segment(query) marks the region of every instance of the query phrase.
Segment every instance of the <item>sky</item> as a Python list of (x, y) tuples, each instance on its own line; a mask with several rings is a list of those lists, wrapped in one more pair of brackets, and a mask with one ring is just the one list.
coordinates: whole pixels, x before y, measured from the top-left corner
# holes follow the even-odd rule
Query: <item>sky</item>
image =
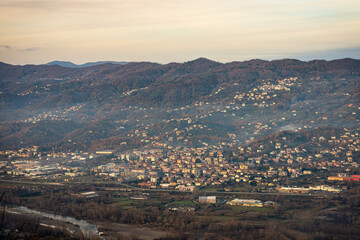
[(360, 59), (360, 0), (180, 0), (24, 0), (0, 0), (0, 61), (12, 64), (43, 64), (54, 60), (71, 61), (78, 64), (97, 61), (149, 61), (161, 63), (184, 62), (203, 57), (222, 62), (240, 61), (258, 58), (268, 60), (286, 58), (296, 58), (301, 60), (324, 59), (328, 60), (348, 57)]

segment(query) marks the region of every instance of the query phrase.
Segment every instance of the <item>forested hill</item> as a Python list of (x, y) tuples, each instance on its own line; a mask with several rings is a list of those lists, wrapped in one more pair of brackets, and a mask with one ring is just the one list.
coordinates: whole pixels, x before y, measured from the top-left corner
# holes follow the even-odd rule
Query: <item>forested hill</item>
[[(167, 121), (174, 120), (188, 119), (201, 125), (211, 126), (212, 131), (199, 130), (196, 134), (197, 139), (178, 144), (199, 144), (199, 141), (219, 142), (229, 140), (229, 133), (237, 134), (235, 140), (240, 142), (274, 133), (289, 124), (298, 127), (306, 125), (343, 127), (348, 126), (358, 126), (360, 75), (360, 60), (350, 59), (342, 59), (330, 61), (316, 60), (307, 62), (291, 59), (270, 61), (254, 60), (242, 62), (221, 63), (202, 58), (183, 63), (160, 64), (148, 62), (132, 62), (125, 64), (104, 63), (80, 68), (69, 68), (57, 65), (33, 65), (17, 66), (0, 63), (0, 144), (2, 148), (26, 144), (62, 144), (69, 139), (74, 140), (83, 148), (93, 148), (116, 145), (120, 142), (129, 141), (145, 143), (135, 138), (129, 139), (133, 131), (146, 127), (160, 139), (167, 139), (166, 131), (171, 130)], [(256, 133), (257, 122), (269, 126)], [(40, 137), (33, 139), (27, 139), (33, 134)], [(159, 129), (156, 134), (152, 129)], [(268, 128), (276, 122), (276, 126)]]
[[(317, 60), (306, 62), (289, 59), (273, 61), (253, 60), (245, 62), (235, 62), (224, 64), (201, 58), (183, 64), (173, 63), (163, 65), (147, 62), (131, 63), (124, 65), (113, 64), (109, 63), (82, 68), (67, 68), (56, 65), (37, 65), (15, 66), (0, 63), (0, 80), (2, 95), (17, 95), (16, 100), (37, 98), (34, 104), (43, 104), (52, 107), (72, 104), (92, 100), (105, 101), (109, 98), (120, 98), (125, 92), (133, 91), (124, 98), (118, 99), (117, 103), (147, 105), (165, 106), (190, 104), (195, 101), (208, 97), (214, 89), (224, 84), (237, 83), (245, 90), (257, 85), (258, 81), (265, 80), (279, 79), (296, 76), (304, 80), (316, 77), (327, 79), (336, 79), (357, 77), (360, 69), (360, 60), (345, 59), (330, 61)], [(358, 80), (353, 83), (358, 85)], [(77, 96), (72, 96), (75, 91)]]

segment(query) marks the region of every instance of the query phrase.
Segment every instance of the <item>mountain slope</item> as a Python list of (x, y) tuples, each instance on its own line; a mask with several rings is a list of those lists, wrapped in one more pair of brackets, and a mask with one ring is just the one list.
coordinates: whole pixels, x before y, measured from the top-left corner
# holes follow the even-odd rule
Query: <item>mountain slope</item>
[[(230, 142), (239, 144), (271, 134), (291, 126), (293, 130), (306, 127), (353, 127), (359, 125), (360, 79), (360, 60), (344, 59), (330, 61), (316, 60), (308, 62), (290, 59), (272, 61), (254, 60), (243, 62), (220, 63), (202, 58), (183, 63), (160, 64), (147, 62), (130, 63), (123, 65), (109, 63), (81, 68), (67, 68), (55, 65), (37, 65), (16, 66), (0, 63), (0, 120), (4, 127), (0, 131), (2, 147), (17, 146), (16, 142), (64, 144), (69, 145), (69, 138), (77, 142), (77, 146), (84, 148), (93, 148), (110, 145), (116, 148), (124, 141), (132, 144), (122, 145), (121, 148), (134, 146), (134, 144), (145, 145), (157, 139), (167, 141), (171, 136), (173, 145), (203, 145), (207, 143)], [(42, 121), (79, 122), (79, 126), (69, 127), (69, 131), (46, 132), (41, 126)], [(169, 120), (186, 121), (175, 128), (188, 133), (183, 136), (171, 135), (166, 126)], [(20, 124), (19, 129), (7, 137), (7, 124)], [(40, 141), (27, 140), (25, 133), (31, 129)], [(143, 139), (135, 134), (135, 130), (148, 132), (149, 136)], [(193, 125), (204, 127), (195, 130)]]

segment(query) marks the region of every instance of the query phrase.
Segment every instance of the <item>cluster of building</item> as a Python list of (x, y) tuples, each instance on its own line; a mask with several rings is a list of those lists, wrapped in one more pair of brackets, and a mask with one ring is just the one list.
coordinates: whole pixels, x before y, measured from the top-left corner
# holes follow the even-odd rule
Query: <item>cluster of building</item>
[[(230, 201), (226, 201), (226, 205), (234, 206), (253, 207), (272, 207), (276, 205), (276, 203), (272, 201), (268, 201), (264, 202), (260, 200), (252, 199), (240, 199), (236, 198)], [(216, 196), (199, 196), (198, 203), (203, 204), (216, 204), (218, 201)]]
[[(255, 147), (250, 146), (244, 147), (239, 147), (239, 155), (256, 156), (247, 158), (248, 164), (253, 166), (257, 166), (263, 164), (269, 164), (268, 173), (267, 171), (268, 176), (276, 175), (287, 176), (294, 178), (304, 175), (312, 175), (315, 173), (311, 169), (328, 171), (335, 170), (342, 172), (347, 171), (352, 168), (355, 169), (359, 166), (357, 161), (354, 161), (353, 156), (357, 154), (360, 150), (360, 140), (359, 129), (354, 129), (350, 130), (345, 128), (341, 137), (331, 136), (327, 138), (323, 136), (311, 138), (313, 143), (321, 147), (321, 150), (317, 153), (313, 153), (305, 147), (291, 147), (292, 140), (284, 136), (282, 138), (275, 141), (270, 141), (266, 146), (261, 144)], [(269, 146), (271, 147), (269, 152)]]
[(247, 103), (254, 106), (263, 107), (268, 107), (271, 105), (275, 105), (276, 103), (275, 101), (271, 101), (278, 97), (278, 92), (288, 92), (292, 86), (302, 84), (297, 82), (297, 76), (292, 78), (288, 78), (276, 81), (278, 83), (264, 82), (263, 84), (258, 86), (247, 92), (242, 93), (238, 92), (234, 97), (237, 101), (242, 102), (242, 107), (246, 106)]
[(360, 182), (360, 175), (354, 175), (348, 176), (345, 174), (340, 174), (337, 176), (329, 176), (328, 179), (330, 181), (349, 181)]
[(338, 193), (344, 190), (337, 188), (325, 185), (320, 185), (318, 186), (300, 187), (281, 187), (277, 190), (280, 192), (293, 193), (314, 193), (320, 191), (333, 192)]
[[(238, 147), (236, 151), (232, 151), (233, 157), (238, 161), (233, 161), (226, 157), (224, 145), (210, 145), (196, 148), (178, 147), (172, 147), (168, 142), (156, 141), (152, 142), (153, 148), (140, 149), (123, 152), (117, 152), (113, 150), (104, 150), (93, 153), (83, 152), (61, 152), (43, 153), (39, 152), (37, 147), (23, 148), (16, 151), (7, 150), (0, 152), (0, 155), (6, 155), (8, 160), (1, 162), (0, 171), (10, 175), (33, 177), (49, 177), (53, 178), (65, 176), (69, 180), (80, 175), (90, 175), (104, 179), (125, 182), (137, 181), (139, 187), (150, 188), (170, 188), (182, 191), (193, 191), (197, 188), (212, 186), (224, 186), (236, 182), (246, 182), (265, 189), (279, 187), (281, 182), (289, 178), (298, 178), (304, 176), (315, 176), (332, 181), (359, 181), (358, 175), (349, 177), (345, 175), (333, 177), (334, 174), (346, 172), (350, 169), (358, 169), (358, 164), (353, 157), (357, 155), (360, 150), (360, 140), (359, 129), (344, 129), (341, 135), (328, 137), (322, 136), (312, 138), (314, 144), (321, 145), (323, 150), (314, 154), (303, 146), (291, 147), (291, 140), (284, 136), (275, 141), (254, 146), (250, 145)], [(108, 163), (91, 167), (90, 172), (86, 161), (101, 155), (111, 155), (112, 159)], [(289, 191), (314, 191), (317, 189), (294, 189)], [(175, 133), (181, 138), (183, 131), (177, 129)], [(139, 131), (134, 134), (145, 135)], [(183, 119), (183, 121), (191, 121), (191, 119)], [(322, 176), (318, 172), (324, 172)], [(326, 191), (334, 191), (330, 189)]]
[(10, 150), (0, 151), (0, 156), (6, 157), (5, 161), (0, 161), (0, 172), (4, 175), (22, 176), (29, 178), (42, 178), (44, 179), (49, 178), (54, 179), (65, 176), (71, 178), (88, 174), (84, 169), (86, 167), (84, 162), (99, 155), (86, 152), (68, 152), (46, 153), (39, 152), (38, 147), (36, 146), (30, 148), (22, 148), (18, 150)]
[[(247, 92), (243, 92), (239, 91), (234, 97), (215, 100), (216, 104), (206, 101), (196, 102), (191, 105), (187, 105), (183, 107), (165, 110), (169, 113), (174, 114), (172, 119), (163, 120), (164, 123), (178, 122), (180, 127), (174, 128), (163, 133), (155, 134), (152, 130), (153, 124), (145, 125), (140, 123), (135, 125), (141, 127), (127, 133), (127, 137), (131, 138), (136, 137), (140, 139), (142, 143), (148, 144), (157, 147), (171, 147), (181, 144), (188, 147), (199, 146), (199, 144), (205, 146), (210, 146), (214, 143), (203, 139), (195, 139), (194, 136), (201, 135), (207, 135), (211, 132), (216, 130), (204, 123), (203, 119), (207, 121), (213, 118), (226, 117), (236, 117), (237, 120), (248, 118), (241, 116), (248, 115), (254, 110), (254, 106), (261, 107), (274, 105), (282, 101), (283, 95), (290, 91), (301, 86), (301, 83), (297, 77), (288, 78), (274, 81), (270, 80), (263, 80), (262, 83)], [(238, 126), (241, 130), (242, 134), (231, 132), (224, 132), (224, 136), (221, 136), (221, 140), (214, 138), (217, 143), (221, 145), (231, 147), (236, 145), (240, 142), (250, 142), (259, 137), (273, 133), (274, 129), (298, 131), (304, 129), (312, 129), (316, 124), (315, 119), (323, 121), (335, 121), (338, 117), (331, 120), (324, 112), (314, 112), (314, 118), (303, 124), (290, 123), (303, 113), (304, 108), (310, 106), (309, 102), (305, 101), (303, 103), (295, 107), (290, 111), (284, 112), (279, 116), (273, 117), (270, 110), (266, 110), (271, 117), (257, 118), (245, 121), (240, 121)], [(141, 108), (134, 106), (129, 106), (128, 109), (145, 111), (143, 117), (153, 114), (149, 109)], [(231, 87), (223, 86), (213, 92), (212, 96), (215, 96)], [(187, 112), (184, 118), (174, 118), (182, 112)], [(234, 83), (235, 88), (238, 83)], [(351, 113), (356, 115), (356, 112)], [(124, 142), (121, 144), (128, 144)]]
[[(334, 142), (337, 138), (331, 137), (330, 142), (323, 137), (313, 139), (317, 144), (326, 143), (322, 154), (312, 154), (304, 147), (288, 147), (290, 139), (283, 137), (277, 142), (272, 142), (273, 149), (269, 151), (268, 146), (260, 145), (256, 147), (239, 147), (235, 157), (249, 156), (238, 162), (232, 162), (224, 156), (224, 151), (221, 146), (206, 146), (198, 148), (187, 148), (183, 147), (167, 148), (168, 147), (132, 151), (127, 153), (115, 154), (122, 163), (111, 163), (93, 168), (92, 172), (97, 176), (108, 178), (115, 177), (120, 181), (126, 181), (133, 179), (141, 181), (140, 187), (157, 187), (162, 188), (185, 189), (192, 191), (189, 187), (195, 187), (218, 186), (233, 182), (254, 182), (258, 185), (270, 187), (274, 187), (277, 183), (289, 178), (297, 178), (303, 176), (314, 176), (319, 171), (345, 171), (349, 168), (356, 168), (359, 164), (348, 157), (359, 150), (360, 140), (357, 131), (344, 129), (346, 138), (342, 136), (339, 141)], [(337, 191), (323, 186), (322, 191)], [(328, 152), (333, 156), (324, 156)], [(344, 147), (344, 143), (348, 143), (348, 147)], [(315, 188), (305, 190), (316, 191)], [(340, 159), (334, 162), (334, 157)]]
[(228, 202), (227, 201), (227, 205), (238, 206), (242, 206), (259, 207), (263, 207), (264, 205), (264, 204), (261, 200), (249, 199), (237, 199), (237, 198), (232, 200)]
[(46, 112), (41, 113), (31, 117), (27, 118), (21, 122), (37, 123), (36, 122), (47, 120), (70, 120), (69, 115), (78, 111), (84, 107), (86, 105), (82, 104), (76, 104), (76, 105), (63, 109), (54, 110)]

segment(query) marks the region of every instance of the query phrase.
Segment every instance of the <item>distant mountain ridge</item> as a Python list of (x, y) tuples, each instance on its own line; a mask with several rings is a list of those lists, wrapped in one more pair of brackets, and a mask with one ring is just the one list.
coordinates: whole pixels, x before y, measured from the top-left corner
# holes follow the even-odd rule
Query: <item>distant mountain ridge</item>
[(79, 64), (75, 64), (69, 61), (53, 61), (46, 64), (47, 65), (56, 65), (68, 68), (81, 68), (94, 66), (102, 64), (108, 64), (106, 63), (115, 64), (124, 65), (128, 63), (129, 62), (121, 61), (122, 62), (114, 61), (104, 61), (90, 62), (78, 65)]

